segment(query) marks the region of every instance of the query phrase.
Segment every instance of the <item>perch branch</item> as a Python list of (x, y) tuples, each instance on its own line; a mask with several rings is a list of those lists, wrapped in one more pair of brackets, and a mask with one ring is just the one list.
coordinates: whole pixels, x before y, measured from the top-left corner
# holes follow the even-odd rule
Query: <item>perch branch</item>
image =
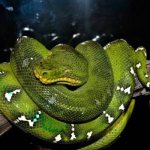
[[(140, 82), (136, 76), (135, 81), (136, 85), (134, 91), (133, 97), (136, 98), (134, 97), (143, 96), (141, 95), (145, 96), (150, 95), (150, 91), (149, 91), (145, 88), (143, 86)], [(149, 76), (150, 74), (150, 60), (147, 60), (147, 69)]]

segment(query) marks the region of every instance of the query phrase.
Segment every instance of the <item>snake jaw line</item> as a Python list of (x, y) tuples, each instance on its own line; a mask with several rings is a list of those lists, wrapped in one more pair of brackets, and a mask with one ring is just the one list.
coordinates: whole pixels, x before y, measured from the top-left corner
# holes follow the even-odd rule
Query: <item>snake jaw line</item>
[(65, 84), (75, 86), (79, 85), (81, 82), (78, 80), (73, 79), (64, 77), (65, 78), (51, 79), (44, 78), (41, 76), (36, 75), (36, 76), (42, 83), (47, 85), (50, 84), (56, 83), (57, 84)]
[[(81, 81), (76, 79), (74, 79), (67, 77), (61, 77), (56, 79), (52, 79), (44, 78), (41, 74), (40, 76), (40, 72), (39, 74), (38, 72), (35, 68), (34, 70), (34, 74), (36, 78), (40, 80), (43, 84), (51, 84), (55, 83), (58, 84), (66, 84), (74, 86), (77, 85), (81, 84)], [(69, 72), (69, 70), (66, 70), (66, 72)]]

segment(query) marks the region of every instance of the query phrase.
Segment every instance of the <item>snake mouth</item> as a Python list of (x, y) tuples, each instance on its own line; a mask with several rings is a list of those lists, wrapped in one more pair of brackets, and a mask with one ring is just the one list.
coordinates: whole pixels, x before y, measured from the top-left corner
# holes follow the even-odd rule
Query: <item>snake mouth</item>
[(77, 86), (81, 83), (80, 80), (75, 79), (68, 77), (61, 77), (54, 79), (50, 79), (42, 76), (38, 71), (34, 70), (34, 74), (36, 78), (40, 80), (43, 84), (55, 84), (53, 83), (58, 84), (64, 84), (72, 86)]

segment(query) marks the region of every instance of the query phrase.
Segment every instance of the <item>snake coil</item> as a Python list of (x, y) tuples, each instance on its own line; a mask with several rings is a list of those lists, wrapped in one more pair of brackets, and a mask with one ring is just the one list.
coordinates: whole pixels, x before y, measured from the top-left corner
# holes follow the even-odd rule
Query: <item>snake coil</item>
[(146, 51), (144, 47), (140, 47), (135, 51), (125, 40), (121, 39), (112, 42), (103, 47), (95, 41), (88, 41), (81, 43), (74, 48), (65, 44), (60, 44), (49, 50), (36, 40), (28, 37), (22, 37), (17, 42), (11, 55), (10, 62), (0, 64), (0, 111), (14, 124), (24, 131), (53, 144), (62, 144), (67, 146), (74, 144), (78, 145), (77, 149), (99, 149), (104, 147), (111, 143), (118, 137), (124, 128), (133, 110), (135, 101), (131, 99), (135, 84), (134, 78), (136, 74), (144, 86), (145, 85), (148, 89), (150, 86), (150, 79), (147, 73), (146, 66)]

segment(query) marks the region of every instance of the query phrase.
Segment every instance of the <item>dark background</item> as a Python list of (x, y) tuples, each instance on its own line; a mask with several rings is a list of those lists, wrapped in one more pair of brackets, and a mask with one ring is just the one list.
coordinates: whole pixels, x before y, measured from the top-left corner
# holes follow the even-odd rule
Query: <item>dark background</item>
[[(123, 38), (126, 40), (135, 48), (142, 45), (147, 49), (148, 55), (148, 60), (150, 57), (150, 22), (149, 24), (150, 16), (150, 10), (148, 1), (144, 0), (73, 0), (4, 0), (0, 0), (0, 62), (9, 61), (9, 57), (12, 49), (18, 37), (25, 35), (36, 38), (50, 49), (55, 45), (59, 43), (66, 43), (74, 46), (80, 42), (87, 40), (91, 40), (95, 38), (103, 46), (111, 41), (119, 38)], [(150, 142), (149, 105), (149, 96), (144, 96), (136, 99), (136, 105), (132, 116), (127, 126), (117, 141), (113, 145), (108, 148), (108, 150), (138, 148), (144, 150), (150, 149), (149, 142)], [(36, 142), (16, 128), (14, 127), (0, 138), (0, 149), (5, 150), (10, 149), (36, 149)]]

